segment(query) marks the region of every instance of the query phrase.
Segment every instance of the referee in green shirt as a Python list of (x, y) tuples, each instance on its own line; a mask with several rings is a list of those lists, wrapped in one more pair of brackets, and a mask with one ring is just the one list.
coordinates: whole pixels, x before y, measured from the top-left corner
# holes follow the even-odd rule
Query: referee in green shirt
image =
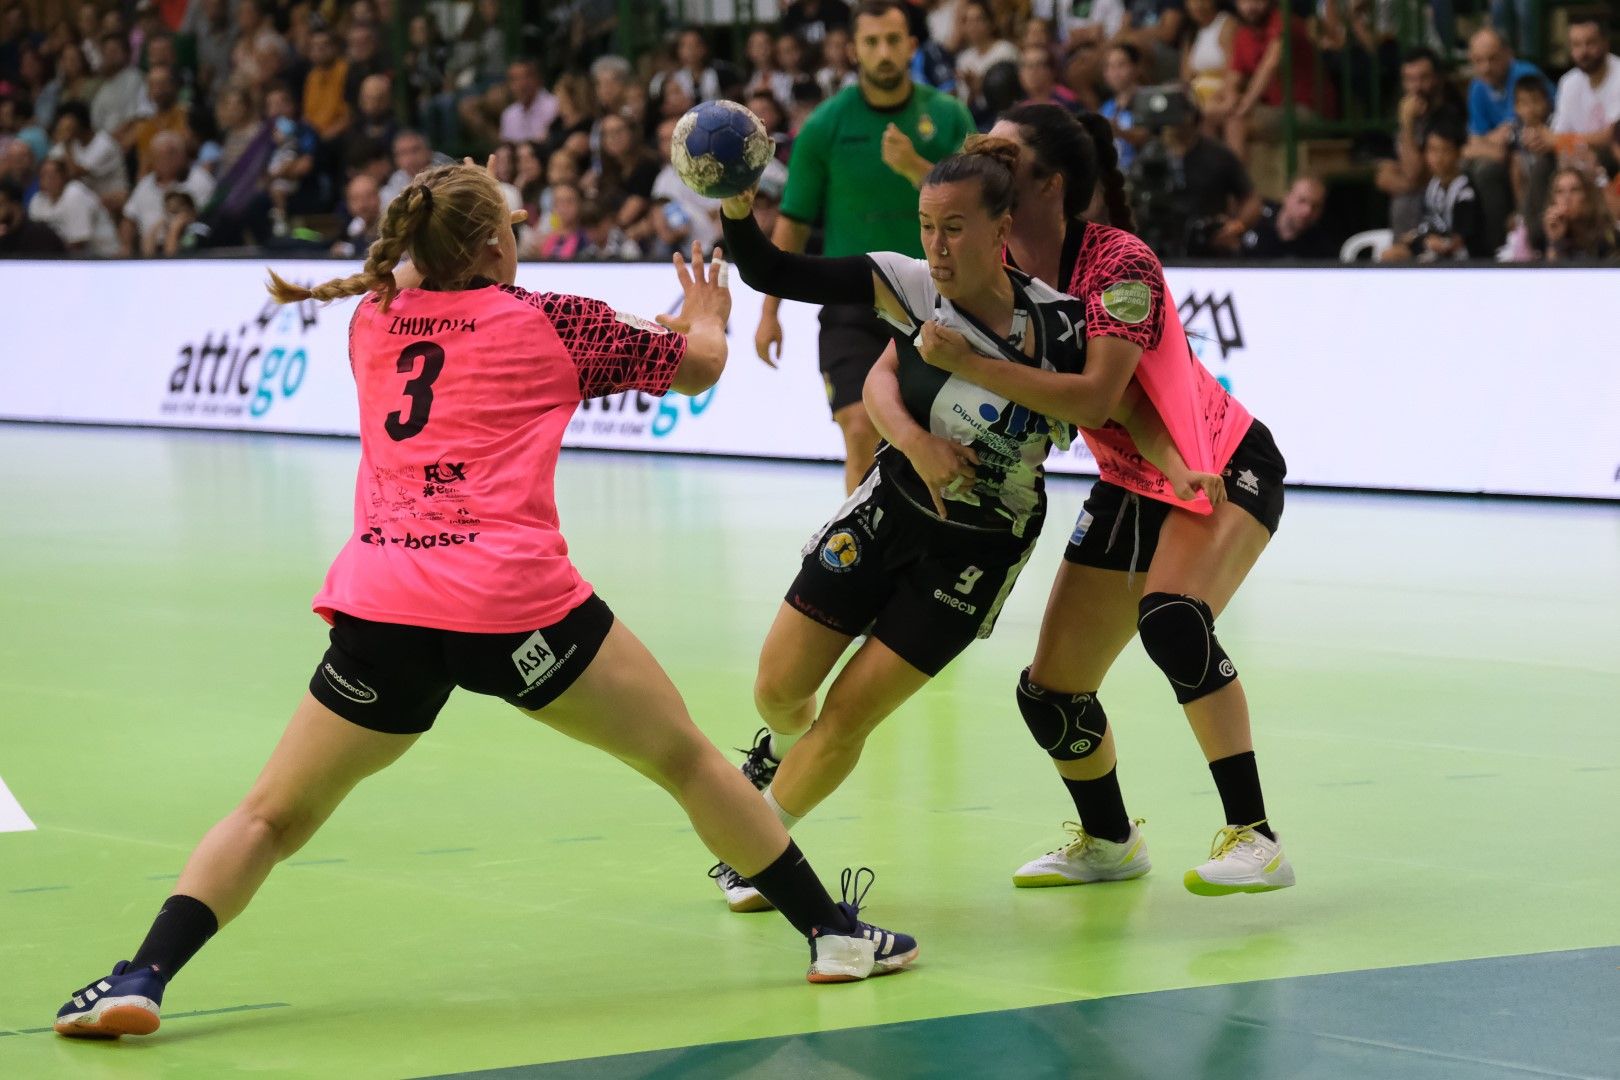
[[(903, 5), (895, 0), (866, 0), (855, 7), (852, 25), (858, 80), (817, 107), (794, 140), (787, 181), (771, 241), (782, 250), (802, 253), (813, 225), (823, 225), (825, 255), (832, 257), (891, 250), (922, 259), (917, 212), (917, 186), (933, 163), (956, 151), (975, 127), (967, 108), (954, 97), (911, 81), (910, 67), (916, 46)], [(861, 402), (865, 376), (890, 339), (867, 305), (829, 305), (821, 311), (820, 363), (833, 416), (843, 432), (846, 451), (846, 489), (853, 491), (869, 466), (880, 439)], [(766, 296), (755, 344), (761, 359), (772, 366), (781, 354), (783, 335), (777, 315), (780, 299)]]

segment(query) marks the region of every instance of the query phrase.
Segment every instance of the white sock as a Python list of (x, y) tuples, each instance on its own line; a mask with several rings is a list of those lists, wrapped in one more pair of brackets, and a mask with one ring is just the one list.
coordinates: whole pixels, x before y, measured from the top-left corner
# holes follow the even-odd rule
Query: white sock
[(785, 829), (790, 830), (802, 819), (787, 812), (777, 801), (771, 789), (767, 787), (762, 793), (764, 800), (778, 817)]
[(767, 748), (769, 755), (778, 762), (781, 762), (792, 747), (805, 733), (788, 734), (771, 730), (768, 741)]

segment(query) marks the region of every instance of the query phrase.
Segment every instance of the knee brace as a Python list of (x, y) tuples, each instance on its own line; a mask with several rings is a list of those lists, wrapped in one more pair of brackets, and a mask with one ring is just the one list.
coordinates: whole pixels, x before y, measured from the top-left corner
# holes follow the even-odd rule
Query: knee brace
[(1017, 701), (1020, 712), (1037, 744), (1055, 760), (1070, 761), (1087, 757), (1099, 747), (1106, 729), (1106, 716), (1095, 694), (1067, 694), (1049, 690), (1032, 682), (1027, 667), (1021, 674), (1017, 689)]
[(1184, 705), (1213, 693), (1236, 679), (1238, 673), (1213, 634), (1213, 612), (1205, 602), (1194, 597), (1164, 593), (1152, 593), (1143, 597), (1139, 606), (1138, 632), (1146, 652), (1169, 680), (1180, 703)]

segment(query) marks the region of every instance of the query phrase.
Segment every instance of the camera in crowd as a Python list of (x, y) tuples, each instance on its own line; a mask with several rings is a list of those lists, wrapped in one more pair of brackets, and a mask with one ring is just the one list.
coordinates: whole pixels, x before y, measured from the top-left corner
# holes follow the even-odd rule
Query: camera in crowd
[(1195, 129), (1200, 113), (1188, 90), (1177, 83), (1140, 88), (1131, 102), (1132, 125), (1150, 131), (1153, 137), (1138, 151), (1130, 173), (1133, 208), (1142, 240), (1164, 256), (1214, 255), (1213, 238), (1223, 222), (1220, 217), (1198, 216), (1190, 212), (1186, 178), (1178, 156), (1171, 153), (1165, 142), (1166, 129)]

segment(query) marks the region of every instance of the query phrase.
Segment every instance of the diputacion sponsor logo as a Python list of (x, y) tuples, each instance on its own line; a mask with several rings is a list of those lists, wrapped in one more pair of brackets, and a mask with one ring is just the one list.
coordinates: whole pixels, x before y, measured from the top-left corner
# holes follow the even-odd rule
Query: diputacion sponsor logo
[(196, 418), (264, 420), (277, 404), (293, 397), (303, 384), (309, 368), (308, 341), (318, 322), (317, 305), (312, 301), (282, 306), (267, 300), (257, 313), (230, 328), (212, 322), (178, 348), (160, 411), (168, 416)]

